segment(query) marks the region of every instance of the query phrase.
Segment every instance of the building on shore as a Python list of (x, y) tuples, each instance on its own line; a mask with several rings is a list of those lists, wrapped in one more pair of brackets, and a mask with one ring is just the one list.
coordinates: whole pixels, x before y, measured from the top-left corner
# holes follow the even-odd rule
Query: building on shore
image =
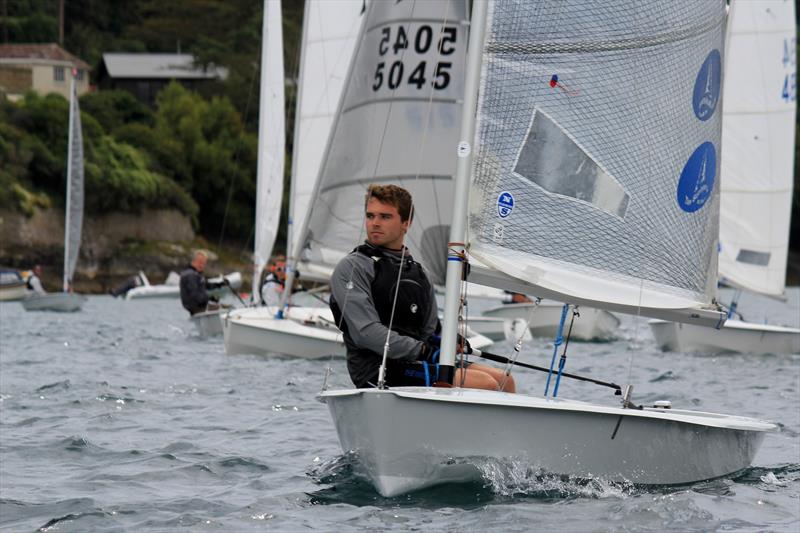
[(76, 86), (79, 96), (90, 90), (89, 83), (90, 66), (80, 58), (68, 52), (55, 43), (46, 44), (0, 44), (0, 92), (12, 101), (19, 99), (26, 92), (32, 90), (42, 95), (57, 93), (68, 99), (70, 87), (70, 74), (73, 69), (76, 73)]
[(115, 89), (127, 91), (136, 97), (141, 102), (153, 107), (157, 93), (173, 80), (177, 81), (190, 90), (197, 90), (206, 83), (227, 79), (228, 70), (221, 67), (199, 65), (191, 54), (154, 53), (104, 53), (97, 77), (100, 90)]

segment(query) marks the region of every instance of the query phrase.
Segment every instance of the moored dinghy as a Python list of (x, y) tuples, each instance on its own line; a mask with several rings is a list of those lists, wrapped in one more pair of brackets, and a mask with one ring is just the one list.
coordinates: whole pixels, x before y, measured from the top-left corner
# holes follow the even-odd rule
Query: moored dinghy
[[(659, 0), (632, 0), (619, 2), (544, 0), (532, 4), (511, 0), (474, 0), (464, 107), (448, 268), (440, 372), (452, 380), (464, 253), (467, 249), (488, 268), (469, 273), (470, 281), (572, 303), (713, 326), (726, 317), (711, 301), (715, 278), (718, 194), (713, 187), (720, 137), (719, 82), (725, 12), (724, 1), (665, 3)], [(551, 396), (540, 397), (454, 388), (408, 387), (323, 391), (318, 398), (328, 405), (344, 451), (352, 451), (381, 495), (391, 496), (441, 483), (478, 477), (477, 462), (482, 459), (521, 459), (546, 472), (646, 484), (681, 484), (727, 475), (748, 467), (765, 435), (775, 425), (741, 417), (654, 407), (637, 408), (631, 401), (631, 386), (625, 387), (622, 406), (605, 406), (557, 398), (560, 369)], [(676, 190), (691, 192), (691, 205), (676, 203)], [(367, 23), (376, 34), (383, 28)], [(393, 9), (409, 9), (400, 2)]]
[(26, 311), (45, 311), (72, 312), (80, 310), (87, 299), (82, 295), (72, 292), (72, 277), (76, 267), (81, 241), (84, 204), (84, 164), (82, 130), (79, 104), (75, 83), (77, 72), (73, 70), (71, 79), (70, 96), (67, 168), (67, 184), (65, 218), (63, 285), (63, 292), (41, 294), (33, 293), (21, 302)]
[[(563, 304), (551, 301), (543, 301), (538, 304), (534, 303), (514, 303), (497, 306), (483, 312), (484, 317), (495, 317), (522, 321), (527, 324), (531, 335), (535, 337), (555, 337), (558, 331)], [(617, 336), (620, 323), (620, 319), (608, 311), (589, 307), (581, 307), (579, 311), (580, 315), (575, 321), (571, 332), (571, 339), (582, 341), (607, 341), (614, 340)]]
[[(723, 117), (723, 142), (726, 148), (722, 153), (721, 170), (720, 246), (719, 269), (721, 281), (731, 286), (776, 298), (784, 296), (794, 172), (796, 95), (796, 47), (795, 3), (781, 0), (733, 0), (729, 15)], [(800, 313), (795, 312), (789, 325), (763, 324), (736, 319), (736, 309), (741, 291), (736, 292), (728, 321), (717, 331), (664, 321), (651, 321), (650, 325), (658, 346), (665, 350), (713, 353), (800, 353)]]

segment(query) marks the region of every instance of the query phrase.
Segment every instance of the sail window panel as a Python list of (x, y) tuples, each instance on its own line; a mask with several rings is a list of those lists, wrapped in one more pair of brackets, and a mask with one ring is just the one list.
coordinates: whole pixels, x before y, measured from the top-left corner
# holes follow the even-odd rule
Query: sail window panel
[(743, 263), (759, 266), (768, 266), (771, 255), (769, 252), (762, 252), (751, 250), (741, 249), (737, 255), (736, 261)]
[(550, 192), (591, 204), (610, 214), (624, 218), (630, 198), (620, 183), (609, 174), (551, 119), (543, 112), (535, 110), (530, 128), (514, 167), (514, 172)]

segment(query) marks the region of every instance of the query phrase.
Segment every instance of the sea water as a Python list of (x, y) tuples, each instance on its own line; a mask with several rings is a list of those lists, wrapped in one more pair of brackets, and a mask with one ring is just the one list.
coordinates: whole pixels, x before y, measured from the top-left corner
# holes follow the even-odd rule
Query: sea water
[[(226, 356), (221, 338), (200, 339), (177, 300), (125, 300), (91, 296), (81, 313), (26, 313), (19, 303), (0, 303), (0, 531), (337, 531), (788, 531), (800, 531), (800, 355), (691, 355), (658, 351), (644, 318), (624, 316), (619, 341), (603, 344), (569, 343), (566, 371), (634, 386), (633, 401), (671, 400), (674, 407), (746, 415), (776, 422), (780, 431), (767, 435), (752, 467), (740, 475), (686, 486), (650, 489), (598, 480), (580, 481), (545, 475), (529, 465), (498, 462), (483, 463), (481, 482), (444, 486), (393, 498), (382, 498), (359, 474), (350, 456), (342, 452), (326, 406), (314, 400), (330, 366), (329, 387), (350, 386), (343, 359), (306, 360), (276, 357)], [(738, 308), (750, 320), (799, 326), (800, 289), (793, 288), (786, 303), (745, 295)], [(581, 382), (561, 381), (559, 396), (614, 404), (620, 400), (607, 389)], [(536, 338), (522, 345), (521, 361), (548, 366), (553, 342)], [(520, 392), (543, 394), (545, 375), (521, 369), (515, 375)], [(511, 342), (496, 343), (490, 351), (511, 355)], [(494, 305), (474, 300), (472, 312)], [(459, 438), (470, 439), (470, 427)]]

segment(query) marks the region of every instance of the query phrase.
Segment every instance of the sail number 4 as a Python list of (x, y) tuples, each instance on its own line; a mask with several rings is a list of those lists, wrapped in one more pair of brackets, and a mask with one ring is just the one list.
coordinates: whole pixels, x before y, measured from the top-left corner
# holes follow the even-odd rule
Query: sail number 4
[(783, 48), (782, 63), (784, 69), (788, 68), (793, 71), (786, 73), (783, 82), (781, 94), (781, 98), (787, 102), (794, 102), (796, 99), (796, 72), (794, 71), (796, 67), (796, 38), (784, 38)]
[(437, 60), (441, 55), (446, 60), (455, 53), (458, 39), (458, 26), (442, 26), (436, 31), (431, 25), (423, 24), (414, 30), (401, 25), (382, 27), (378, 47), (379, 58), (384, 60), (377, 63), (371, 89), (376, 92), (383, 88), (394, 90), (405, 84), (420, 90), (429, 82), (435, 90), (445, 90), (450, 84), (453, 61), (430, 61), (434, 55)]

